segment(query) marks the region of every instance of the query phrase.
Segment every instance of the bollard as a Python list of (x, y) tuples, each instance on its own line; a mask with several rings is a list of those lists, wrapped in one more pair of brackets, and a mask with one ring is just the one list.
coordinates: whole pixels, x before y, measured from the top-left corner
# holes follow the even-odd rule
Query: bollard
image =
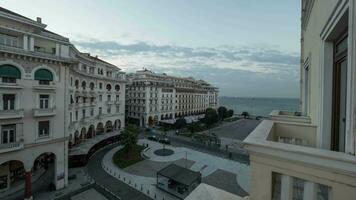
[(137, 186), (136, 182), (134, 185), (135, 189)]
[(141, 187), (140, 190), (143, 191), (143, 187), (141, 183)]
[(131, 185), (131, 180), (129, 180), (129, 185)]
[(155, 192), (154, 197), (156, 200), (156, 194)]
[(150, 193), (148, 189), (147, 192), (148, 196)]

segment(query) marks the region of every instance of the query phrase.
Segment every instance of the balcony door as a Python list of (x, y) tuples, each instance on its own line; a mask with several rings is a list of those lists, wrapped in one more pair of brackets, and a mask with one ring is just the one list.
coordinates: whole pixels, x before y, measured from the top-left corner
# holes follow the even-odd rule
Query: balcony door
[(333, 93), (332, 114), (332, 126), (331, 145), (331, 149), (335, 151), (339, 151), (344, 152), (345, 150), (346, 125), (346, 108), (347, 86), (347, 41), (348, 37), (344, 33), (334, 44), (334, 56), (333, 79)]
[(2, 129), (1, 138), (1, 143), (4, 144), (14, 143), (16, 140), (16, 132), (15, 125), (4, 125), (0, 128)]

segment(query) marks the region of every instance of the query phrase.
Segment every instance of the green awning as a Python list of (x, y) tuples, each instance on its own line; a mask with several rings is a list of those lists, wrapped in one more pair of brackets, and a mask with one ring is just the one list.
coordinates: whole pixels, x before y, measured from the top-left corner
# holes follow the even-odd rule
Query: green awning
[(53, 81), (53, 76), (51, 72), (49, 70), (45, 69), (40, 69), (36, 71), (35, 74), (35, 80), (51, 81)]
[(21, 74), (20, 70), (16, 67), (11, 65), (1, 65), (0, 68), (0, 77), (5, 77), (12, 78), (21, 79)]

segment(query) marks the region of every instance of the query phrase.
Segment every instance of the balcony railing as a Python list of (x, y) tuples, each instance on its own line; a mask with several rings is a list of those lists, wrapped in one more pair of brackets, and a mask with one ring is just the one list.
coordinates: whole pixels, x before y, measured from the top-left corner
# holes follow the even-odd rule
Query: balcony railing
[(278, 121), (295, 122), (306, 123), (310, 123), (311, 121), (310, 117), (302, 115), (300, 112), (293, 112), (287, 111), (273, 110), (270, 114), (270, 118), (273, 120)]
[(10, 119), (23, 118), (24, 116), (24, 110), (22, 109), (17, 109), (13, 110), (0, 110), (0, 119)]
[(24, 148), (24, 140), (23, 135), (22, 124), (17, 124), (17, 129), (18, 129), (16, 133), (16, 141), (15, 141), (11, 143), (0, 144), (0, 153), (3, 153), (13, 151), (19, 150), (23, 148)]
[(54, 106), (53, 108), (39, 109), (33, 109), (33, 116), (35, 117), (39, 117), (52, 116), (56, 115), (56, 109)]
[[(338, 152), (320, 148), (321, 144), (318, 143), (317, 130), (317, 126), (307, 123), (301, 123), (280, 121), (264, 120), (257, 127), (243, 142), (245, 150), (246, 148), (250, 155), (251, 166), (253, 166), (251, 173), (251, 198), (256, 199), (270, 199), (272, 184), (271, 174), (276, 173), (282, 174), (283, 177), (293, 177), (305, 180), (306, 183), (323, 184), (332, 188), (333, 192), (338, 193), (345, 188), (356, 188), (355, 176), (356, 172), (356, 157), (342, 152)], [(262, 183), (264, 187), (259, 187)]]
[(24, 146), (24, 144), (22, 140), (21, 142), (17, 142), (4, 144), (0, 144), (0, 153), (4, 153), (6, 152), (18, 150), (23, 148)]

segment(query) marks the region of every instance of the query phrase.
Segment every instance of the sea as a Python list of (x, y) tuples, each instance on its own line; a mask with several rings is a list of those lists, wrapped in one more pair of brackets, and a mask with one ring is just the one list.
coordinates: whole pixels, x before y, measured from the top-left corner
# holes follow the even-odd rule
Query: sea
[(264, 98), (242, 97), (227, 97), (219, 97), (219, 106), (224, 106), (229, 109), (233, 109), (235, 114), (240, 114), (245, 111), (251, 115), (260, 116), (268, 116), (272, 110), (280, 110), (291, 111), (295, 112), (300, 110), (299, 107), (299, 99), (295, 98)]

